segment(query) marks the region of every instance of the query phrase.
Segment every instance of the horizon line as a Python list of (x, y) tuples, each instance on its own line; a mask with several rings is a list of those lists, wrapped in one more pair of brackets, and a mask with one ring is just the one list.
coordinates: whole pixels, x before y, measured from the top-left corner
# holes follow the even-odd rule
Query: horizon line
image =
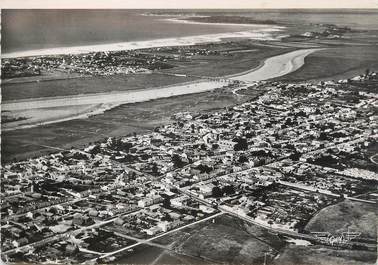
[(5, 9), (92, 9), (151, 9), (149, 10), (158, 9), (378, 9), (378, 2), (375, 0), (336, 0), (332, 1), (326, 0), (305, 0), (298, 3), (297, 0), (280, 0), (277, 4), (277, 0), (255, 0), (251, 1), (239, 0), (193, 0), (182, 3), (181, 1), (173, 0), (107, 0), (105, 3), (101, 0), (66, 0), (62, 1), (56, 0), (29, 0), (26, 2), (23, 0), (0, 0), (0, 8)]
[(89, 6), (83, 7), (25, 7), (21, 8), (7, 7), (1, 7), (0, 3), (0, 9), (3, 10), (257, 10), (317, 10), (378, 10), (378, 5), (375, 7), (267, 7), (251, 7), (245, 8), (241, 7), (235, 8), (236, 7), (224, 8), (225, 7), (220, 8), (206, 7), (200, 8), (192, 7), (194, 8), (185, 7), (181, 8), (173, 7), (151, 7), (147, 8), (141, 7), (134, 8), (120, 7), (93, 7)]

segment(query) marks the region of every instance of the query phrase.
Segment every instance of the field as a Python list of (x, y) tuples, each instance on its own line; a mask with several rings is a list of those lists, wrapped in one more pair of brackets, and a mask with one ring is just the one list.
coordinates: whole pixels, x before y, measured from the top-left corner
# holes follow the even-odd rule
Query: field
[(117, 259), (107, 264), (139, 264), (143, 265), (148, 264), (155, 264), (176, 265), (178, 264), (183, 265), (187, 265), (196, 264), (200, 265), (213, 264), (206, 261), (192, 257), (182, 255), (156, 247), (144, 245), (142, 245), (135, 248), (133, 252), (129, 253), (125, 252)]
[(375, 264), (376, 259), (376, 255), (374, 252), (345, 250), (340, 250), (318, 246), (302, 246), (290, 245), (284, 249), (282, 253), (274, 260), (273, 264), (276, 265), (332, 265), (364, 265)]
[(142, 264), (152, 263), (157, 264), (175, 264), (178, 260), (180, 264), (218, 264), (222, 263), (233, 264), (263, 264), (264, 260), (264, 254), (266, 253), (267, 264), (282, 265), (294, 265), (298, 264), (315, 265), (366, 265), (373, 264), (376, 259), (376, 254), (371, 251), (359, 251), (339, 249), (317, 245), (304, 246), (286, 243), (283, 239), (257, 226), (248, 224), (233, 217), (226, 215), (219, 216), (212, 222), (211, 220), (182, 230), (158, 239), (153, 242), (172, 247), (172, 251), (166, 251), (148, 246), (143, 246), (136, 249), (133, 253), (125, 254), (119, 259), (114, 262)]
[(175, 63), (176, 67), (170, 69), (164, 70), (164, 72), (171, 73), (185, 74), (199, 76), (203, 76), (220, 77), (239, 73), (256, 68), (267, 58), (277, 55), (295, 50), (293, 47), (267, 46), (249, 41), (241, 41), (239, 45), (233, 45), (217, 51), (221, 51), (222, 55), (210, 56), (194, 56), (189, 62), (182, 61)]
[(329, 206), (323, 209), (311, 219), (305, 228), (306, 231), (321, 232), (330, 232), (334, 234), (340, 234), (348, 231), (348, 227), (352, 231), (361, 233), (361, 237), (376, 239), (377, 235), (377, 230), (378, 210), (374, 207), (376, 206), (363, 203), (346, 200), (337, 204)]
[(223, 216), (216, 218), (214, 222), (210, 222), (190, 229), (186, 235), (179, 237), (175, 236), (176, 240), (174, 247), (176, 252), (193, 257), (197, 257), (204, 260), (214, 263), (219, 263), (223, 262), (235, 264), (261, 264), (264, 258), (264, 253), (268, 253), (272, 256), (278, 253), (279, 249), (285, 245), (278, 237), (268, 233), (264, 230), (256, 226), (251, 226), (244, 223), (244, 222), (232, 217), (223, 215)]
[(192, 226), (152, 241), (171, 248), (171, 250), (160, 249), (155, 247), (142, 245), (135, 248), (132, 253), (124, 253), (113, 263), (130, 264), (221, 264), (225, 262), (235, 264), (262, 264), (264, 257), (264, 253), (268, 253), (267, 259), (271, 260), (285, 244), (280, 238), (257, 226), (249, 225), (233, 217), (223, 215), (214, 219)]
[(68, 79), (61, 79), (38, 82), (12, 83), (7, 83), (2, 85), (2, 94), (3, 100), (15, 100), (33, 98), (50, 97), (96, 93), (100, 93), (116, 91), (125, 91), (135, 89), (141, 89), (164, 86), (195, 80), (195, 78), (189, 78), (174, 76), (167, 76), (162, 74), (155, 73), (151, 74), (141, 74), (106, 76), (81, 77)]

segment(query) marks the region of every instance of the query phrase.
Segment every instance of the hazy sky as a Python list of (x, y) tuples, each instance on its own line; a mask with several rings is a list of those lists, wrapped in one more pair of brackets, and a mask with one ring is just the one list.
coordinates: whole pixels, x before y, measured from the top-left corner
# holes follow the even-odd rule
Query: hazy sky
[(0, 7), (3, 8), (85, 8), (161, 8), (218, 8), (378, 8), (378, 0), (31, 0), (27, 1), (23, 0), (0, 0)]

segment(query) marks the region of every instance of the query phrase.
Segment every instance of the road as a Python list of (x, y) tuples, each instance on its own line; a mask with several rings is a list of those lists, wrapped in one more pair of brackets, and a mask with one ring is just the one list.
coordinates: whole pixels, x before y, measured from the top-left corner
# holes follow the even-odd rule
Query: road
[[(234, 212), (224, 207), (220, 206), (219, 205), (219, 209), (223, 212), (243, 220), (247, 222), (264, 228), (272, 232), (274, 232), (278, 234), (289, 236), (295, 238), (297, 238), (319, 243), (319, 238), (310, 234), (306, 234), (300, 233), (293, 231), (275, 228), (262, 224), (247, 216), (244, 216)], [(351, 243), (346, 244), (349, 245), (354, 245), (367, 247), (370, 249), (375, 250), (376, 248), (376, 244), (366, 243), (357, 242), (353, 242)]]
[(284, 186), (290, 187), (296, 189), (313, 192), (316, 193), (322, 194), (338, 198), (340, 197), (340, 195), (327, 190), (321, 189), (316, 188), (316, 187), (304, 185), (302, 184), (289, 182), (287, 181), (278, 180), (277, 183)]
[(222, 212), (213, 215), (197, 221), (180, 227), (166, 232), (162, 234), (158, 235), (142, 241), (120, 249), (106, 254), (101, 256), (97, 259), (91, 260), (91, 262), (95, 261), (99, 259), (103, 259), (120, 253), (130, 249), (135, 248), (135, 247), (157, 239), (179, 231), (181, 230), (200, 223), (203, 222), (213, 219), (223, 214)]
[(102, 226), (115, 221), (119, 217), (137, 213), (138, 212), (142, 210), (138, 209), (133, 211), (132, 211), (125, 214), (125, 213), (120, 214), (107, 220), (99, 222), (89, 226), (83, 227), (80, 228), (73, 231), (69, 231), (65, 233), (60, 234), (35, 242), (18, 247), (4, 252), (1, 254), (10, 254), (30, 248), (37, 246), (43, 245), (48, 243), (51, 242), (60, 240), (64, 238), (67, 238), (72, 235), (74, 236), (86, 230), (88, 230)]
[[(136, 241), (136, 242), (152, 246), (157, 247), (162, 249), (166, 249), (169, 250), (169, 247), (165, 246), (166, 245), (159, 244), (149, 241), (145, 239), (142, 239), (131, 236), (120, 232), (112, 229), (103, 229), (106, 231), (111, 232), (120, 237), (125, 238), (129, 240)], [(103, 253), (101, 254), (105, 254), (107, 253)]]
[(306, 153), (306, 156), (311, 155), (318, 154), (326, 151), (332, 148), (343, 146), (349, 144), (347, 145), (352, 145), (365, 141), (368, 136), (366, 135), (362, 135), (357, 137), (349, 141), (341, 143), (331, 145), (324, 148), (319, 149)]
[[(280, 180), (276, 183), (286, 186), (291, 187), (296, 189), (308, 191), (312, 192), (326, 195), (331, 196), (336, 198), (340, 198), (341, 197), (339, 194), (333, 193), (327, 190), (319, 189), (315, 187), (311, 186), (304, 185), (296, 183), (293, 183), (285, 181), (280, 181)], [(365, 203), (373, 204), (377, 204), (377, 202), (375, 201), (363, 199), (361, 199), (354, 197), (344, 196), (345, 199), (350, 199), (348, 200), (355, 201)]]

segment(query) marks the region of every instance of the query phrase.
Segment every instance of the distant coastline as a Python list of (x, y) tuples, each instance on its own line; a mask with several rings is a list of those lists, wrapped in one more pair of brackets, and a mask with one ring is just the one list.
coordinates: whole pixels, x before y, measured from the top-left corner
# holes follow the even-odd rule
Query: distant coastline
[(192, 16), (184, 18), (180, 18), (179, 20), (195, 22), (201, 23), (212, 24), (234, 25), (281, 25), (277, 21), (271, 20), (270, 19), (266, 20), (260, 20), (249, 17), (239, 16), (224, 16), (217, 15), (213, 16)]
[(281, 30), (285, 28), (286, 27), (278, 23), (266, 21), (262, 21), (254, 20), (254, 24), (252, 20), (247, 21), (245, 20), (234, 20), (234, 21), (218, 19), (210, 19), (214, 17), (202, 16), (189, 16), (187, 17), (179, 17), (181, 18), (175, 17), (165, 18), (162, 20), (176, 23), (200, 25), (226, 26), (250, 27), (255, 27), (253, 28), (259, 27), (264, 28), (273, 26), (275, 29), (279, 29)]
[(279, 40), (281, 36), (274, 36), (274, 33), (280, 32), (283, 28), (276, 26), (269, 26), (262, 27), (262, 25), (257, 25), (258, 28), (254, 27), (256, 29), (252, 30), (226, 33), (200, 35), (184, 37), (170, 38), (158, 39), (142, 41), (136, 41), (122, 42), (107, 44), (88, 45), (80, 46), (64, 47), (30, 50), (15, 52), (5, 53), (0, 56), (3, 58), (9, 58), (26, 57), (71, 54), (81, 54), (93, 52), (119, 51), (126, 50), (132, 50), (150, 48), (166, 47), (171, 46), (185, 46), (211, 42), (219, 42), (223, 39), (234, 38), (244, 38), (258, 40)]

